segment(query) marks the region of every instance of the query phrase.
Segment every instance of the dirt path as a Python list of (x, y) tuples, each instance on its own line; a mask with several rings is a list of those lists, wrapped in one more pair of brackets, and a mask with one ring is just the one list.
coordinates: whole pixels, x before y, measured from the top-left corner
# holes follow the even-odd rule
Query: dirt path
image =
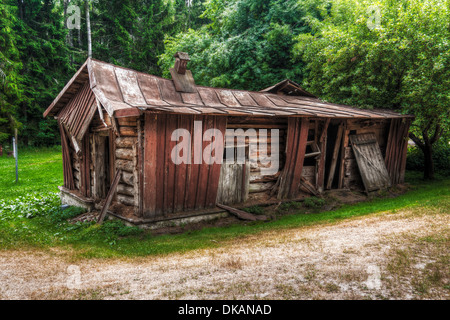
[(190, 253), (130, 260), (95, 260), (77, 261), (73, 266), (63, 253), (57, 251), (53, 253), (6, 251), (0, 252), (0, 298), (5, 299), (234, 299), (419, 299), (423, 298), (450, 299), (449, 272), (449, 215), (412, 211), (403, 211), (395, 214), (385, 214), (354, 219), (334, 224), (272, 232), (246, 238), (219, 249), (198, 250)]

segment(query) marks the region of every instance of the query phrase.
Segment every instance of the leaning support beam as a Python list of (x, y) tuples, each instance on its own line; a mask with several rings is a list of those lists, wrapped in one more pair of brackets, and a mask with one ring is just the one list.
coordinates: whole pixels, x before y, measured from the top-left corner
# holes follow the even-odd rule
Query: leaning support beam
[(113, 198), (118, 185), (122, 174), (121, 170), (117, 170), (117, 171), (110, 189), (106, 198), (106, 200), (99, 217), (97, 222), (98, 224), (102, 224), (106, 215)]

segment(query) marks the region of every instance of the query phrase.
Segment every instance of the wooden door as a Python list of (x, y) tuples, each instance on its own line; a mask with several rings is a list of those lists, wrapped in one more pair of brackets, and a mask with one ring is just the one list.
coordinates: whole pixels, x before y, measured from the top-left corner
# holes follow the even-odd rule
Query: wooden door
[(359, 169), (365, 188), (366, 192), (374, 191), (386, 188), (391, 186), (391, 181), (379, 146), (374, 133), (368, 133), (367, 134), (351, 135), (349, 137), (352, 147)]

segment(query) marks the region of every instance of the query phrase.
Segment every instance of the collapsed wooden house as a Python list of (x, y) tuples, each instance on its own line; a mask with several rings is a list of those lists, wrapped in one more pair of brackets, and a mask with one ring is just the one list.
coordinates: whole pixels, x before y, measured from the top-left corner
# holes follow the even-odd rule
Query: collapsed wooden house
[[(64, 172), (64, 185), (60, 187), (62, 203), (89, 208), (103, 208), (104, 212), (133, 223), (140, 224), (186, 218), (212, 217), (220, 213), (215, 204), (243, 206), (250, 204), (296, 199), (309, 195), (319, 195), (329, 189), (351, 189), (369, 192), (403, 183), (405, 169), (408, 132), (412, 117), (385, 110), (366, 110), (324, 102), (312, 95), (290, 80), (286, 80), (259, 92), (205, 87), (196, 85), (191, 73), (186, 67), (189, 57), (178, 52), (170, 80), (113, 65), (92, 59), (87, 60), (43, 114), (57, 118), (60, 127)], [(240, 163), (210, 163), (191, 161), (175, 164), (170, 155), (179, 142), (173, 136), (173, 132), (180, 127), (190, 134), (188, 158), (192, 159), (218, 137), (203, 138), (208, 129), (218, 129), (223, 138), (241, 142), (230, 147), (244, 150), (245, 161)], [(268, 173), (263, 169), (270, 165), (264, 158), (277, 152), (275, 171)], [(265, 154), (254, 148), (248, 148), (252, 144), (269, 146)], [(275, 137), (279, 144), (276, 149), (271, 144)], [(255, 129), (256, 135), (247, 134), (247, 129)], [(194, 149), (199, 142), (201, 148)]]

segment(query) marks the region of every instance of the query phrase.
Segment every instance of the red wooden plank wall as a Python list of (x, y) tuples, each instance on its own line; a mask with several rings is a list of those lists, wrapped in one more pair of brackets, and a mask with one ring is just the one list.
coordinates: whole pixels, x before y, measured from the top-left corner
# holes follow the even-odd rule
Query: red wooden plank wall
[[(202, 160), (202, 164), (194, 164), (194, 151), (195, 137), (201, 137), (204, 132), (211, 128), (216, 128), (225, 134), (226, 124), (226, 117), (210, 116), (162, 114), (146, 113), (144, 129), (144, 185), (143, 202), (144, 218), (150, 219), (157, 217), (162, 217), (175, 212), (214, 207), (216, 199), (220, 174), (221, 165), (216, 163), (209, 165)], [(176, 165), (171, 158), (171, 153), (179, 142), (171, 140), (172, 131), (180, 128), (185, 129), (191, 134), (191, 163), (184, 163)], [(201, 140), (196, 142), (203, 146), (197, 150), (202, 152), (210, 142)], [(201, 126), (194, 127), (194, 121), (201, 121)], [(203, 158), (202, 153), (198, 155)]]
[(408, 141), (409, 128), (411, 123), (411, 119), (403, 119), (392, 119), (389, 131), (389, 135), (386, 150), (385, 162), (391, 181), (392, 185), (404, 183), (404, 177), (406, 166), (406, 161)]
[(287, 141), (286, 146), (286, 161), (285, 166), (281, 175), (281, 180), (278, 195), (278, 199), (289, 198), (294, 198), (298, 195), (306, 148), (309, 126), (309, 118), (296, 118), (290, 117), (288, 120)]

